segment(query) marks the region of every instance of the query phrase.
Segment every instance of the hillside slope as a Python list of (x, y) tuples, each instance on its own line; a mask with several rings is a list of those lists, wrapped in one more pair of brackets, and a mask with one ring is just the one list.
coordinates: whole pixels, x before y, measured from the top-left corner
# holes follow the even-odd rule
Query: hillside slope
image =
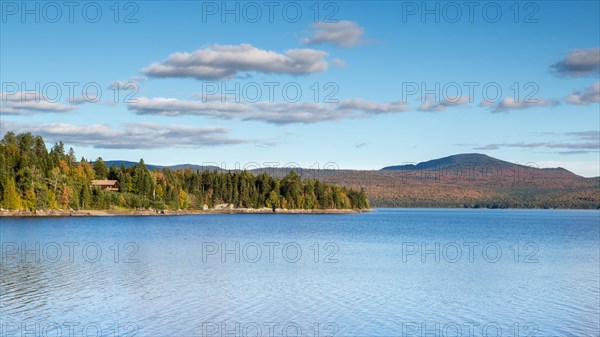
[[(461, 154), (414, 164), (392, 166), (376, 171), (343, 170), (330, 171), (300, 170), (301, 176), (321, 179), (326, 182), (354, 188), (364, 188), (372, 206), (377, 207), (478, 207), (501, 208), (580, 208), (595, 209), (600, 207), (600, 177), (592, 178), (581, 177), (563, 168), (544, 168), (515, 164), (480, 154)], [(288, 169), (268, 170), (279, 176), (285, 175)]]
[[(563, 168), (538, 168), (534, 166), (515, 164), (482, 154), (471, 153), (454, 155), (415, 164), (398, 165), (386, 167), (380, 170), (328, 170), (294, 169), (302, 178), (311, 178), (355, 189), (364, 189), (373, 207), (474, 207), (503, 208), (576, 208), (595, 209), (600, 208), (600, 177), (590, 178), (581, 177)], [(284, 168), (252, 169), (253, 174), (267, 173), (281, 179), (293, 169)], [(197, 165), (186, 164), (165, 167), (172, 169), (181, 169), (202, 170), (208, 168)], [(162, 170), (163, 166), (147, 165)]]

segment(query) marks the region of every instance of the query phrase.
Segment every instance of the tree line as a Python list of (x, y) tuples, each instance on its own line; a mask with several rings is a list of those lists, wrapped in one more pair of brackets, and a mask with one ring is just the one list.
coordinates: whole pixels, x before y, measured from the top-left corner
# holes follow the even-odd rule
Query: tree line
[[(63, 143), (59, 141), (48, 151), (42, 137), (28, 133), (16, 134), (8, 131), (0, 142), (0, 207), (11, 210), (30, 210), (67, 209), (80, 210), (124, 208), (169, 209), (200, 209), (225, 204), (238, 208), (328, 209), (369, 209), (369, 203), (363, 190), (358, 191), (322, 182), (315, 179), (303, 179), (293, 171), (281, 179), (262, 173), (255, 175), (247, 171), (183, 170), (149, 170), (142, 159), (136, 166), (125, 167), (125, 165), (108, 167), (100, 157), (91, 162), (82, 157), (78, 162), (71, 147), (67, 152)], [(119, 191), (108, 191), (92, 185), (92, 180), (118, 180)]]

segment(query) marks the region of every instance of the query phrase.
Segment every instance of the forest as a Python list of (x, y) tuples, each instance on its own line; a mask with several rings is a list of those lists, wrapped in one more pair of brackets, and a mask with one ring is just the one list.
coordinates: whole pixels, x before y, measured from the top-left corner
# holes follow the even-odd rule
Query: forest
[[(325, 183), (315, 179), (302, 179), (294, 170), (281, 178), (273, 177), (265, 173), (255, 174), (246, 171), (180, 170), (149, 170), (141, 159), (135, 167), (115, 166), (107, 167), (101, 157), (91, 161), (82, 158), (77, 160), (73, 149), (66, 150), (62, 142), (55, 143), (49, 151), (42, 137), (28, 133), (16, 134), (8, 131), (0, 142), (0, 207), (4, 209), (29, 211), (62, 209), (67, 210), (145, 209), (164, 210), (176, 210), (212, 208), (224, 204), (239, 208), (303, 209), (309, 210), (326, 209), (369, 209), (369, 202), (363, 190), (356, 190)], [(98, 186), (92, 185), (92, 180), (118, 180), (118, 191), (103, 190)]]

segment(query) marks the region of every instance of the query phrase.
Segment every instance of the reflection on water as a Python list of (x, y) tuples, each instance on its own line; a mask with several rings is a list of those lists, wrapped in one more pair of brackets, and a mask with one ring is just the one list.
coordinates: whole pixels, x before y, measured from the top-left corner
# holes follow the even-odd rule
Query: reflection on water
[(40, 335), (139, 336), (423, 336), (427, 333), (449, 336), (598, 336), (600, 311), (599, 212), (587, 211), (459, 210), (383, 210), (369, 214), (345, 215), (220, 215), (165, 217), (37, 218), (1, 220), (2, 259), (0, 263), (0, 318), (3, 336), (23, 336), (37, 329)]

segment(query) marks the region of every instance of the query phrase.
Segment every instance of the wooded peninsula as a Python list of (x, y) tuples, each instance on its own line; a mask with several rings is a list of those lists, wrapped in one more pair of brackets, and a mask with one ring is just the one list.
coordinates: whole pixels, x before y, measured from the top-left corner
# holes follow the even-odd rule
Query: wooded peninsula
[(108, 167), (100, 157), (91, 162), (83, 158), (76, 160), (73, 148), (66, 151), (63, 142), (58, 142), (48, 151), (42, 137), (27, 133), (17, 134), (8, 131), (0, 142), (0, 208), (13, 211), (66, 210), (205, 210), (225, 205), (231, 209), (242, 209), (303, 210), (310, 212), (333, 210), (368, 210), (370, 206), (364, 190), (355, 190), (332, 184), (327, 184), (315, 179), (303, 179), (293, 170), (281, 179), (263, 173), (256, 175), (246, 171), (184, 170), (157, 169), (149, 170), (141, 159), (137, 165), (128, 167), (124, 165)]

